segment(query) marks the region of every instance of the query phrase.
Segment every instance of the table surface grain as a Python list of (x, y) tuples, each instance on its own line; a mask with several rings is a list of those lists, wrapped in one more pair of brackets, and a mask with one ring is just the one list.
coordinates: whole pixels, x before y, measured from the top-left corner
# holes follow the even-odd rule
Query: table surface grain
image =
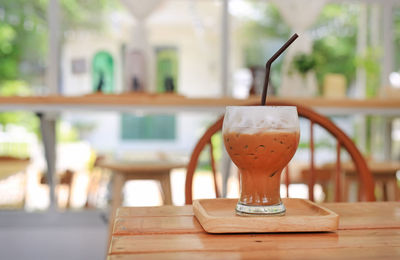
[(327, 203), (321, 204), (340, 215), (339, 231), (328, 233), (304, 233), (246, 234), (223, 234), (215, 235), (206, 233), (198, 222), (193, 213), (192, 206), (132, 207), (123, 207), (118, 209), (113, 231), (108, 255), (108, 259), (250, 259), (322, 259), (354, 258), (359, 259), (400, 259), (400, 202), (359, 202), (355, 203)]

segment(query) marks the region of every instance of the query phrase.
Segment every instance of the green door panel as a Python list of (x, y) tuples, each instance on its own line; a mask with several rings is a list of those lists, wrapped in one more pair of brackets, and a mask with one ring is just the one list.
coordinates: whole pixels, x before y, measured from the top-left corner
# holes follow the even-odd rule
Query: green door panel
[(112, 56), (108, 52), (102, 51), (97, 53), (96, 53), (92, 61), (92, 86), (93, 92), (96, 92), (100, 85), (103, 93), (114, 93), (114, 62)]
[(170, 79), (172, 80), (174, 87), (174, 92), (178, 91), (177, 90), (178, 66), (178, 56), (176, 48), (159, 48), (156, 52), (156, 65), (157, 63), (156, 72), (156, 81), (157, 93), (161, 93), (165, 92), (165, 85), (167, 80)]

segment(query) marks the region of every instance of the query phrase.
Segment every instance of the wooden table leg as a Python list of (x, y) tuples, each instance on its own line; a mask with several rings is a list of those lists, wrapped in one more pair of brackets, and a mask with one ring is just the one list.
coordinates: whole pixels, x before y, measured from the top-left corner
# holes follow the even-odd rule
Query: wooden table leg
[(362, 201), (363, 196), (364, 192), (364, 188), (361, 184), (357, 176), (344, 175), (343, 188), (343, 202), (347, 202)]
[(348, 202), (350, 201), (349, 194), (350, 194), (349, 190), (351, 187), (351, 178), (345, 175), (344, 177), (343, 186), (343, 200), (344, 202)]
[(389, 181), (385, 180), (383, 181), (382, 182), (382, 189), (383, 197), (383, 201), (389, 201), (388, 186), (388, 182)]
[(115, 213), (115, 211), (118, 207), (122, 205), (122, 199), (123, 199), (122, 195), (123, 187), (125, 183), (125, 178), (124, 174), (121, 174), (117, 172), (114, 172), (113, 175), (113, 180), (112, 193), (111, 204), (113, 212)]
[(400, 199), (400, 191), (397, 180), (396, 175), (395, 176), (393, 180), (394, 195), (394, 199), (395, 201), (399, 201)]
[(164, 203), (166, 205), (172, 205), (172, 197), (171, 188), (170, 175), (170, 171), (167, 171), (169, 172), (160, 175), (160, 179), (159, 179), (162, 190)]
[(358, 201), (362, 201), (364, 197), (364, 193), (365, 195), (364, 191), (365, 187), (364, 187), (359, 179), (354, 180), (356, 181), (358, 188), (358, 194), (357, 199)]
[[(113, 237), (112, 236), (114, 219), (115, 219), (116, 213), (117, 208), (122, 205), (122, 199), (123, 199), (122, 195), (123, 187), (125, 183), (125, 175), (117, 172), (113, 172), (112, 196), (112, 197), (111, 200), (111, 210), (109, 220), (109, 234), (110, 234), (109, 238)], [(111, 241), (108, 241), (109, 246)]]
[(396, 176), (393, 177), (386, 181), (386, 192), (388, 192), (388, 194), (387, 196), (389, 201), (398, 201), (400, 198), (399, 199), (400, 194)]

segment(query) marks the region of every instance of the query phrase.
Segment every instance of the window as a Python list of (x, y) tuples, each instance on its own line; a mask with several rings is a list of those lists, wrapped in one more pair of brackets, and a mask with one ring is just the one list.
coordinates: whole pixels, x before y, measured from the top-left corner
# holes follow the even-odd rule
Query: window
[[(137, 116), (129, 114), (123, 114), (122, 117), (121, 138), (124, 140), (175, 140), (176, 136), (176, 117), (173, 115), (151, 115)], [(165, 48), (156, 48), (156, 61), (157, 92), (161, 93), (164, 92), (177, 92), (178, 58), (177, 48), (167, 47)]]

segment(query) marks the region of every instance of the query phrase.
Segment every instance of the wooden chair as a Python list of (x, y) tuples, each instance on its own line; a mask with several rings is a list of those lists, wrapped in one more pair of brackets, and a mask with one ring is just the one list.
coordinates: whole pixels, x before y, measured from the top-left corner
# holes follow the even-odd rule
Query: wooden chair
[[(356, 168), (362, 189), (362, 199), (369, 201), (375, 201), (374, 190), (374, 182), (370, 171), (364, 158), (352, 140), (328, 118), (302, 105), (288, 103), (286, 102), (270, 102), (266, 105), (281, 106), (297, 106), (298, 114), (300, 118), (304, 118), (310, 120), (310, 164), (308, 177), (306, 181), (308, 185), (309, 195), (309, 199), (314, 201), (314, 185), (316, 184), (317, 174), (315, 165), (314, 128), (316, 124), (327, 130), (337, 141), (336, 150), (336, 170), (334, 171), (335, 177), (335, 195), (334, 200), (337, 202), (342, 201), (341, 191), (342, 181), (341, 157), (340, 155), (341, 148), (344, 148), (349, 154)], [(196, 145), (191, 155), (187, 168), (185, 188), (185, 204), (192, 204), (192, 194), (193, 176), (196, 169), (200, 154), (204, 150), (206, 146), (210, 146), (210, 157), (214, 159), (211, 142), (211, 137), (222, 129), (223, 120), (223, 116), (213, 123), (205, 132)], [(290, 180), (289, 167), (286, 167), (284, 179), (288, 191)], [(216, 172), (215, 161), (211, 158), (212, 170), (215, 179)], [(220, 195), (217, 191), (217, 197)]]
[(23, 206), (25, 202), (27, 192), (26, 189), (26, 185), (27, 179), (26, 174), (26, 170), (30, 163), (30, 158), (21, 158), (10, 156), (2, 156), (4, 155), (0, 156), (0, 180), (6, 179), (11, 176), (17, 174), (22, 174), (21, 176), (22, 180), (23, 190), (21, 193), (21, 201), (14, 205), (15, 204), (5, 205), (1, 205), (4, 207), (13, 207), (11, 208)]
[[(65, 208), (70, 208), (71, 204), (72, 194), (72, 188), (73, 180), (75, 172), (71, 170), (68, 169), (66, 170), (60, 174), (56, 175), (58, 176), (58, 184), (60, 185), (64, 185), (68, 187), (68, 196), (66, 201)], [(48, 174), (43, 173), (42, 175), (41, 173), (40, 184), (48, 184), (47, 175)]]

